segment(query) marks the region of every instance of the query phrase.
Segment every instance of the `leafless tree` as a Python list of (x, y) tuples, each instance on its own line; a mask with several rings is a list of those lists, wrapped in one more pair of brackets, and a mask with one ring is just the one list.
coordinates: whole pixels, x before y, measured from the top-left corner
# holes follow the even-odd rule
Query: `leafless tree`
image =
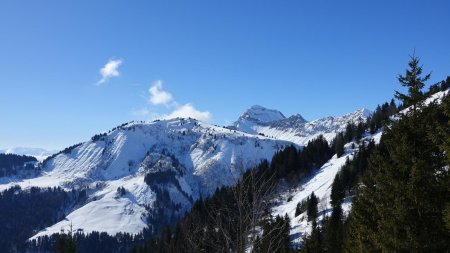
[[(271, 238), (278, 238), (284, 228), (274, 228), (270, 231), (263, 232), (263, 222), (271, 219), (269, 203), (275, 188), (274, 174), (266, 175), (255, 168), (245, 173), (243, 163), (238, 163), (241, 178), (234, 187), (230, 188), (232, 205), (226, 206), (222, 203), (214, 203), (206, 208), (209, 217), (213, 224), (214, 228), (212, 232), (220, 243), (214, 242), (211, 246), (217, 252), (234, 252), (239, 253), (250, 252), (254, 252), (254, 246), (264, 239)], [(269, 239), (269, 247), (257, 250), (260, 252), (275, 252), (280, 246), (282, 242)]]

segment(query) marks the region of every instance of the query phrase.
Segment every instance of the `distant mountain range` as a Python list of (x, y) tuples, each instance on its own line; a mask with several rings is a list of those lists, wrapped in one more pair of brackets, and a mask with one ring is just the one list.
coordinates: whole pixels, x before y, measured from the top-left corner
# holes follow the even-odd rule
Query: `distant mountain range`
[(330, 142), (334, 138), (336, 133), (344, 131), (348, 123), (352, 123), (356, 125), (361, 122), (364, 122), (372, 113), (366, 109), (360, 109), (354, 112), (338, 117), (331, 116), (322, 118), (309, 122), (303, 118), (299, 113), (286, 118), (280, 111), (265, 108), (257, 105), (248, 109), (230, 128), (251, 134), (258, 134), (281, 140), (289, 141), (301, 145), (306, 145), (309, 141), (322, 135)]

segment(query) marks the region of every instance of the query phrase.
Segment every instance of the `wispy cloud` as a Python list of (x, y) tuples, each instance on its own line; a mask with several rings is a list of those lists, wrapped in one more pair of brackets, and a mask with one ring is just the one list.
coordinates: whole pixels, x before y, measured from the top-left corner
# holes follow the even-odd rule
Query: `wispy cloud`
[[(161, 80), (157, 80), (151, 85), (149, 89), (149, 93), (148, 102), (152, 104), (154, 108), (147, 108), (147, 107), (132, 111), (132, 114), (135, 116), (143, 117), (147, 118), (151, 120), (158, 119), (171, 119), (179, 117), (184, 118), (193, 118), (202, 121), (210, 121), (212, 118), (212, 114), (208, 111), (201, 111), (195, 108), (192, 103), (187, 103), (181, 105), (175, 101), (171, 93), (163, 89), (163, 83)], [(161, 105), (165, 106), (166, 110), (171, 109), (170, 113), (164, 113), (154, 112), (157, 110), (157, 106), (161, 106)]]
[(149, 89), (150, 96), (149, 101), (154, 105), (158, 105), (162, 104), (167, 105), (173, 101), (173, 99), (172, 95), (168, 92), (163, 90), (162, 84), (162, 80), (158, 80), (153, 83), (153, 84)]
[(97, 83), (97, 85), (103, 84), (103, 83), (107, 82), (110, 78), (119, 76), (120, 74), (118, 69), (121, 64), (122, 64), (122, 60), (120, 59), (111, 59), (99, 70), (101, 71), (99, 71), (102, 77)]
[(203, 112), (196, 109), (192, 104), (188, 103), (189, 104), (182, 105), (178, 107), (168, 115), (163, 118), (168, 119), (170, 119), (179, 117), (186, 118), (190, 117), (201, 121), (206, 121), (204, 122), (210, 121), (212, 117), (211, 113), (207, 111), (203, 111)]

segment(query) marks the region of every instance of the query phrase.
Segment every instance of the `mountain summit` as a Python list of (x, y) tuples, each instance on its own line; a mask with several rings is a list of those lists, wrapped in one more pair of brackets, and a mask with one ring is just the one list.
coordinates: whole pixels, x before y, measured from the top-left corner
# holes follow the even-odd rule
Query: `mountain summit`
[(282, 120), (286, 118), (280, 111), (272, 109), (269, 109), (259, 105), (255, 105), (246, 110), (243, 115), (239, 117), (238, 121), (234, 124), (238, 123), (237, 124), (242, 121), (250, 121), (256, 123), (269, 123), (275, 121)]

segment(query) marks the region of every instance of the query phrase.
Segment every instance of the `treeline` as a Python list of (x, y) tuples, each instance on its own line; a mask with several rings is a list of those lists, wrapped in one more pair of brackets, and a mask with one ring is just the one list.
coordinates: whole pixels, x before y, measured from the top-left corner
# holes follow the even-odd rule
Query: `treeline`
[(28, 163), (37, 162), (37, 159), (35, 157), (23, 155), (10, 154), (6, 154), (0, 153), (0, 177), (10, 176), (12, 175), (16, 175), (22, 170), (30, 171), (34, 171), (35, 168), (33, 164), (26, 164)]
[(116, 235), (112, 236), (104, 232), (100, 232), (94, 231), (89, 233), (85, 233), (82, 231), (66, 231), (63, 233), (52, 234), (51, 236), (46, 235), (27, 243), (27, 252), (50, 252), (73, 253), (77, 252), (88, 253), (97, 253), (101, 252), (116, 253), (126, 253), (133, 246), (143, 242), (143, 237), (142, 233), (134, 235), (127, 233), (117, 233)]
[[(400, 115), (398, 120), (389, 122), (390, 126), (385, 128), (379, 145), (375, 147), (371, 142), (367, 147), (361, 146), (359, 153), (353, 161), (348, 161), (336, 177), (332, 187), (331, 202), (333, 209), (331, 216), (325, 219), (321, 228), (313, 224), (313, 231), (305, 240), (301, 252), (448, 252), (450, 247), (450, 177), (448, 168), (450, 163), (450, 99), (447, 95), (440, 104), (434, 102), (426, 106), (422, 103), (428, 95), (448, 88), (449, 78), (438, 86), (432, 86), (429, 92), (423, 93), (424, 82), (429, 79), (429, 75), (422, 76), (422, 68), (419, 64), (419, 58), (412, 56), (409, 67), (404, 76), (399, 76), (400, 83), (409, 89), (407, 94), (396, 92), (396, 97), (404, 104), (412, 106), (408, 112)], [(348, 219), (343, 218), (341, 204), (346, 196), (354, 196), (352, 208)]]
[(25, 249), (25, 241), (42, 229), (52, 225), (64, 218), (65, 210), (82, 201), (86, 198), (86, 191), (75, 191), (67, 192), (60, 188), (43, 188), (33, 187), (23, 191), (19, 186), (15, 186), (0, 193), (0, 249), (4, 252), (23, 252)]
[(319, 137), (309, 142), (306, 146), (299, 150), (293, 145), (287, 147), (281, 151), (278, 151), (273, 157), (270, 164), (270, 170), (274, 172), (276, 179), (288, 179), (292, 182), (297, 182), (302, 179), (311, 174), (312, 170), (315, 168), (319, 168), (335, 154), (324, 137), (320, 135)]
[(67, 155), (71, 153), (74, 149), (82, 145), (84, 143), (79, 143), (68, 147), (44, 159), (42, 163), (42, 167), (45, 167), (48, 162), (52, 159), (61, 154), (65, 154)]

